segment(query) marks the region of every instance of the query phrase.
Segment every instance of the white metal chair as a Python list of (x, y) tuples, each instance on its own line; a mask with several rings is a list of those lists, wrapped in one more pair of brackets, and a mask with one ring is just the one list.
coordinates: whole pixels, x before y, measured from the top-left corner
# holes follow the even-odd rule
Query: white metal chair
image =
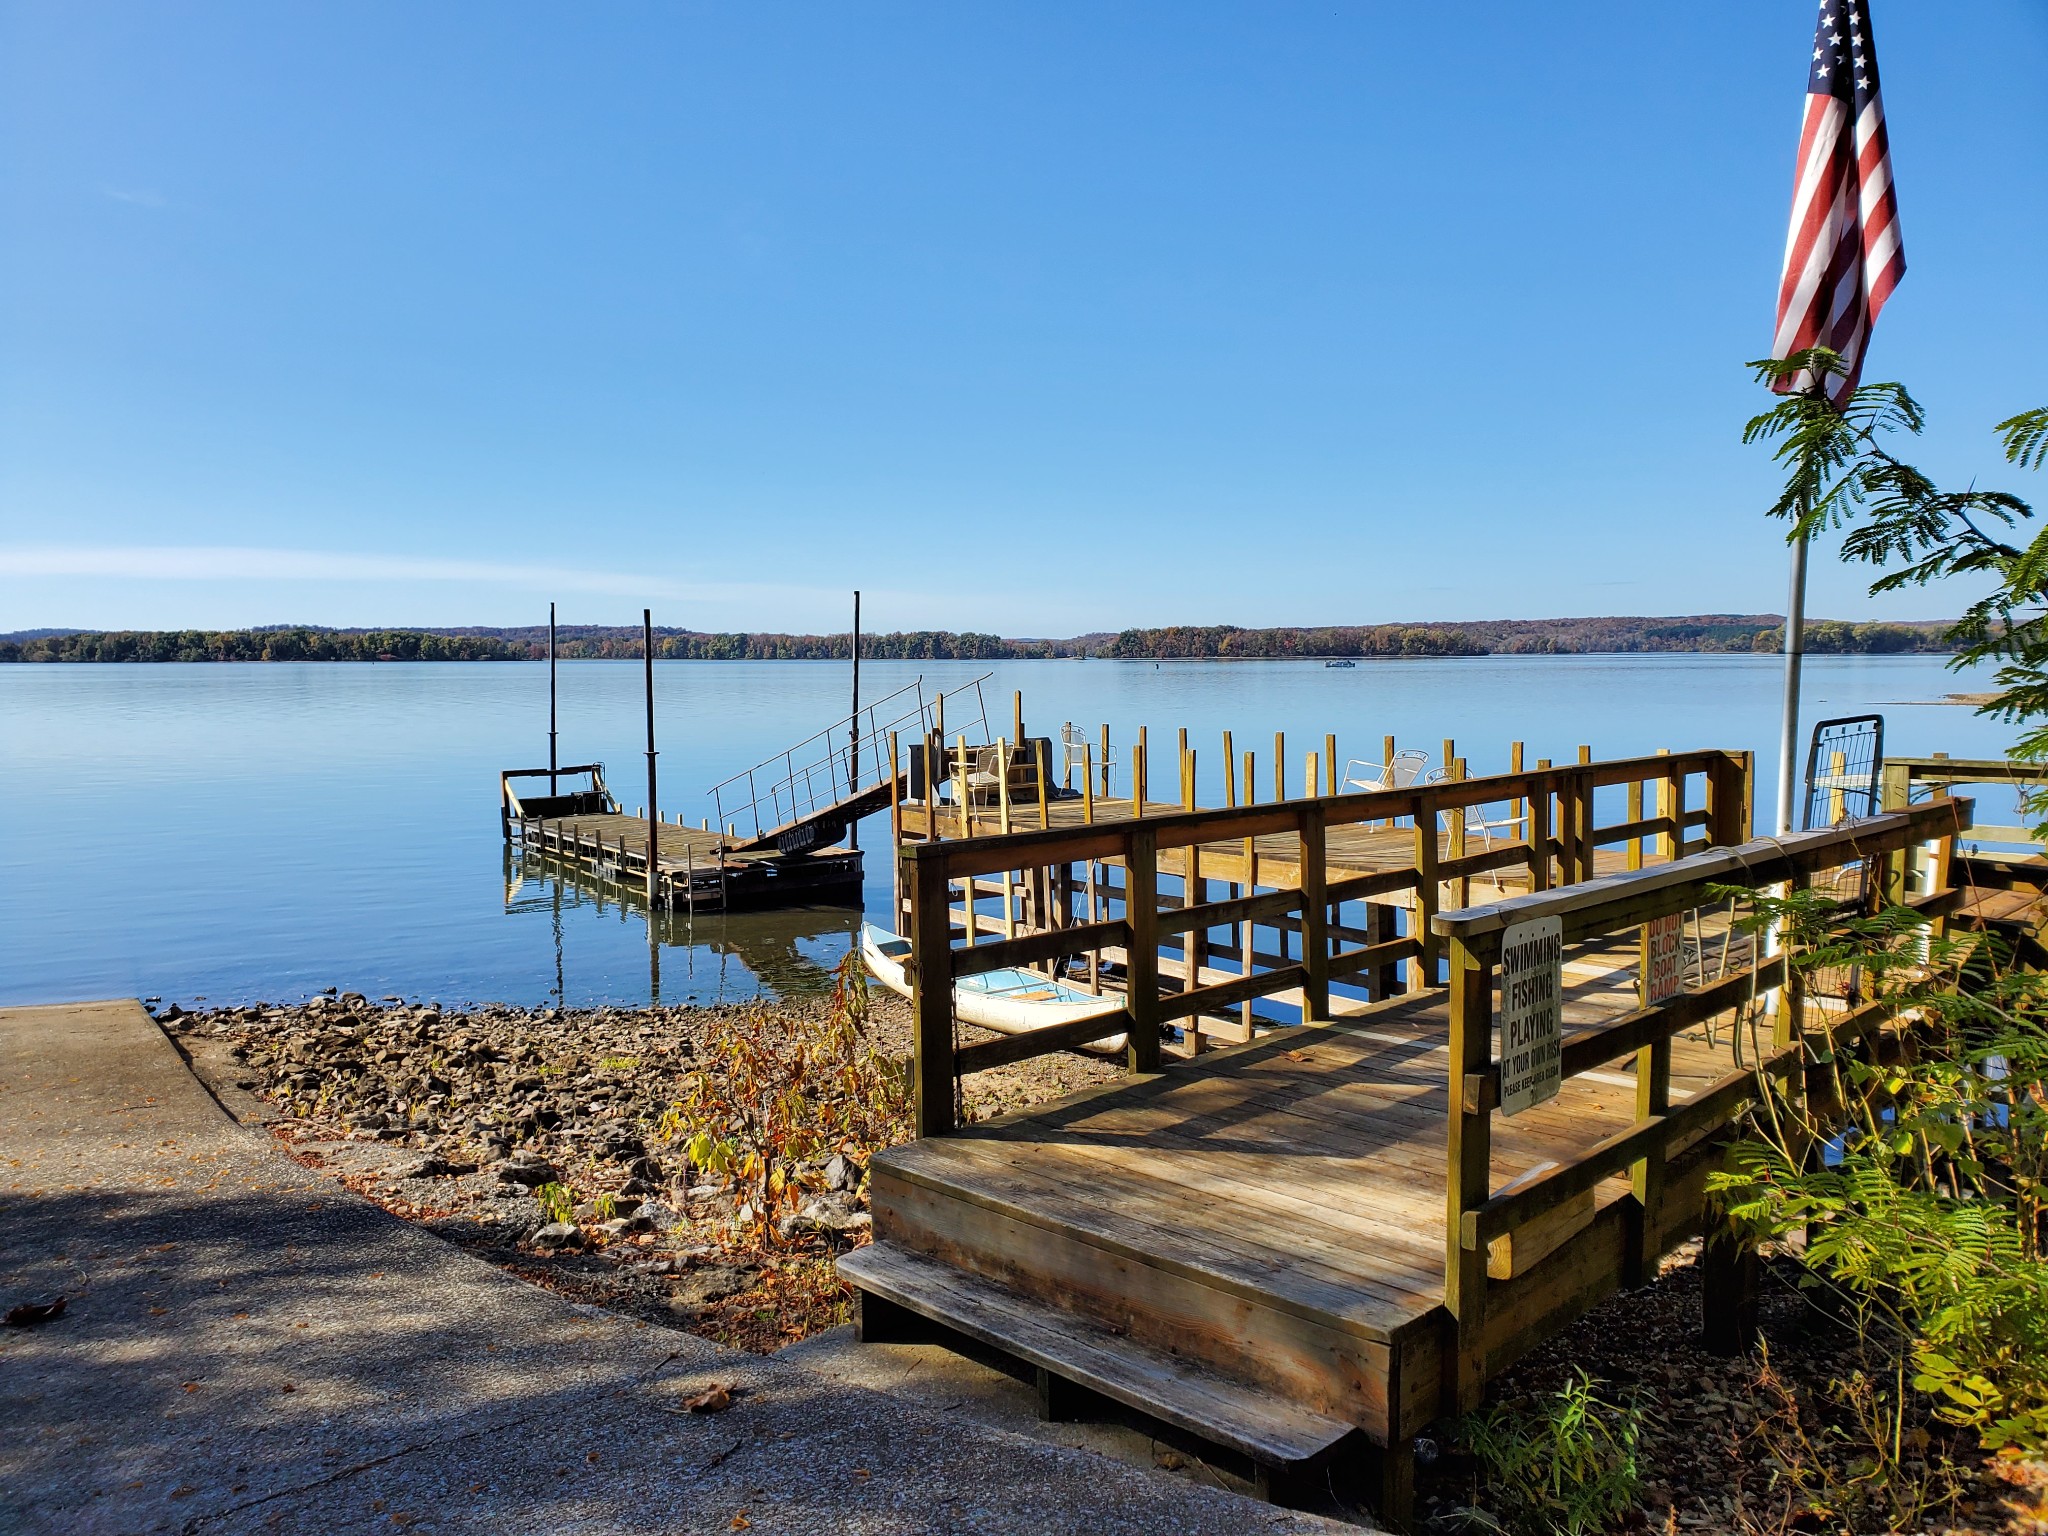
[(1094, 757), (1091, 743), (1085, 731), (1071, 723), (1063, 725), (1061, 736), (1062, 752), (1062, 781), (1070, 777), (1072, 770), (1078, 767), (1086, 771), (1092, 762), (1096, 770), (1106, 776), (1115, 763), (1114, 747), (1105, 749), (1099, 760)]
[(999, 797), (1005, 781), (1006, 767), (1002, 746), (992, 745), (974, 748), (974, 762), (966, 771), (967, 792), (971, 803), (987, 803), (982, 798), (994, 799)]
[[(1376, 792), (1409, 787), (1417, 782), (1429, 763), (1429, 753), (1416, 749), (1407, 749), (1395, 753), (1391, 761), (1383, 765), (1352, 759), (1346, 766), (1340, 792)], [(1434, 770), (1439, 777), (1443, 770)]]

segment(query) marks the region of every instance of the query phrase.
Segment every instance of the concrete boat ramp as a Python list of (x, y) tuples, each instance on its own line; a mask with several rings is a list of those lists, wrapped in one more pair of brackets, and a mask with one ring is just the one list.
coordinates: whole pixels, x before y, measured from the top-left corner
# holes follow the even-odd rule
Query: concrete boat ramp
[[(501, 1272), (298, 1166), (224, 1110), (136, 1002), (0, 1010), (0, 1308), (64, 1295), (66, 1312), (47, 1324), (0, 1329), (0, 1529), (9, 1533), (420, 1532), (1216, 1532), (1351, 1532), (1358, 1529), (1137, 1465), (1109, 1431), (1032, 1424), (1029, 1391), (931, 1346), (855, 1346), (831, 1335), (766, 1360), (729, 1351), (695, 1336), (572, 1303)], [(736, 1405), (714, 1416), (684, 1412), (683, 1399), (712, 1381), (738, 1385)]]

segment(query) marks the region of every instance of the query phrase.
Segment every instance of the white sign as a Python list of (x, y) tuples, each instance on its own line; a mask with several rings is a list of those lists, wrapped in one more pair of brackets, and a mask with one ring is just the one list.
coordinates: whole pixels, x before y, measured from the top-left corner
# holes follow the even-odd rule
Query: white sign
[(1555, 1096), (1559, 1092), (1562, 979), (1561, 918), (1554, 916), (1509, 926), (1503, 933), (1501, 954), (1500, 1067), (1502, 1112), (1510, 1116)]
[(1683, 990), (1682, 939), (1682, 916), (1674, 913), (1643, 924), (1642, 975), (1642, 1003), (1648, 1007), (1677, 995)]

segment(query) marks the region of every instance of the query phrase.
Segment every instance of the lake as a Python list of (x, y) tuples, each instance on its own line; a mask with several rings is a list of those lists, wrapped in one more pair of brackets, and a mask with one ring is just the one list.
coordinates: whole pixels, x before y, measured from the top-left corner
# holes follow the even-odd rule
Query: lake
[[(858, 923), (853, 911), (821, 910), (666, 921), (650, 947), (646, 915), (572, 883), (522, 876), (508, 863), (495, 808), (498, 770), (546, 763), (547, 679), (544, 664), (17, 665), (0, 667), (0, 760), (9, 790), (0, 846), (0, 1003), (142, 994), (187, 1003), (293, 1000), (326, 987), (457, 1003), (716, 1001), (823, 986)], [(1056, 736), (1063, 721), (1110, 727), (1121, 765), (1140, 724), (1151, 729), (1154, 798), (1173, 794), (1175, 730), (1189, 728), (1204, 804), (1222, 803), (1221, 731), (1258, 756), (1261, 797), (1269, 796), (1273, 732), (1287, 732), (1290, 793), (1300, 792), (1303, 756), (1334, 730), (1340, 758), (1378, 758), (1383, 734), (1436, 755), (1448, 735), (1476, 773), (1505, 769), (1510, 741), (1526, 741), (1529, 760), (1698, 748), (1757, 751), (1759, 826), (1772, 816), (1780, 663), (1774, 656), (1649, 655), (1363, 661), (1351, 670), (1288, 662), (864, 663), (866, 700), (924, 678), (928, 690), (956, 689), (982, 674), (993, 728), (1008, 733), (1012, 690), (1023, 690), (1027, 731)], [(656, 665), (662, 808), (696, 820), (713, 814), (703, 790), (846, 715), (849, 689), (845, 664), (671, 662)], [(1892, 752), (2002, 756), (2011, 729), (1933, 700), (1987, 684), (1929, 657), (1809, 658), (1805, 720), (1881, 711)], [(603, 760), (627, 809), (645, 801), (641, 664), (576, 661), (559, 668), (561, 761)], [(870, 912), (888, 908), (887, 817), (863, 828)], [(1984, 806), (1982, 818), (2003, 822), (2008, 806)]]

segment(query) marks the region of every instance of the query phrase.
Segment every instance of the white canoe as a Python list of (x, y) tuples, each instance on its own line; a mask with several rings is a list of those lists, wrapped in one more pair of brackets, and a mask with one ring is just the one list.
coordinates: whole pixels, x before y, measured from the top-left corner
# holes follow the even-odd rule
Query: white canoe
[[(1004, 969), (959, 979), (954, 988), (954, 1006), (957, 1017), (1003, 1034), (1015, 1034), (1121, 1011), (1121, 997), (1100, 996), (1028, 970)], [(862, 951), (869, 973), (889, 989), (908, 998), (912, 991), (903, 964), (911, 949), (909, 940), (867, 923), (862, 928)], [(1089, 1044), (1088, 1051), (1122, 1051), (1126, 1041), (1119, 1033)]]

